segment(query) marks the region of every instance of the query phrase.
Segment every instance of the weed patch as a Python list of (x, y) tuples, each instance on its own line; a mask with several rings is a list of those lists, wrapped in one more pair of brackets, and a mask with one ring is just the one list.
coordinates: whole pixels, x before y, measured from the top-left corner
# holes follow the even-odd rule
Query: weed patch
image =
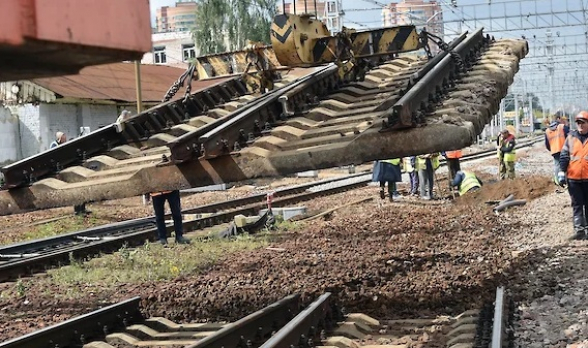
[(152, 281), (168, 280), (180, 277), (197, 274), (213, 264), (222, 257), (239, 251), (255, 249), (267, 245), (267, 239), (247, 236), (240, 236), (234, 240), (212, 239), (199, 242), (195, 241), (189, 245), (182, 245), (170, 244), (167, 248), (157, 244), (148, 243), (140, 247), (131, 249), (124, 247), (114, 254), (106, 255), (83, 262), (76, 261), (65, 267), (48, 271), (48, 276), (41, 281), (48, 282), (47, 286), (55, 285), (64, 286), (82, 286), (115, 287), (121, 283), (138, 283)]

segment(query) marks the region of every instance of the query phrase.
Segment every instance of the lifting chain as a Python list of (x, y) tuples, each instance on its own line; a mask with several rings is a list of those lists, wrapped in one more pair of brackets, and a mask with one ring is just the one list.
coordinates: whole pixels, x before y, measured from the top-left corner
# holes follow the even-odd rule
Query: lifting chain
[(162, 101), (163, 102), (167, 102), (172, 99), (179, 90), (184, 84), (187, 78), (189, 78), (187, 87), (186, 88), (186, 92), (184, 98), (188, 97), (191, 91), (191, 83), (194, 76), (195, 66), (194, 64), (190, 64), (186, 71), (178, 78), (166, 93)]
[(465, 72), (465, 63), (459, 54), (449, 49), (449, 45), (440, 37), (436, 35), (430, 33), (423, 29), (420, 35), (420, 39), (424, 49), (429, 59), (433, 58), (430, 48), (429, 43), (429, 39), (432, 39), (439, 48), (443, 51), (447, 52), (451, 56), (455, 63), (458, 72)]

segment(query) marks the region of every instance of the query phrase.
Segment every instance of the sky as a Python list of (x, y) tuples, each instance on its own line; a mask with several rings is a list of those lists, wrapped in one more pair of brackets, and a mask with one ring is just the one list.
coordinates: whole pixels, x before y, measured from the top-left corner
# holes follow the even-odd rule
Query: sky
[[(450, 7), (450, 0), (438, 0), (442, 5), (445, 28), (446, 40), (456, 36), (458, 32), (484, 27), (484, 33), (490, 33), (498, 38), (525, 38), (529, 41), (530, 53), (523, 62), (514, 87), (526, 90), (534, 90), (545, 98), (553, 98), (548, 88), (547, 67), (547, 49), (550, 39), (553, 43), (554, 59), (556, 63), (552, 89), (558, 91), (561, 87), (562, 93), (577, 93), (576, 90), (588, 90), (588, 61), (588, 22), (586, 18), (588, 4), (588, 0), (457, 0), (458, 8)], [(361, 29), (381, 27), (381, 12), (378, 5), (366, 0), (342, 0), (343, 8), (346, 12), (344, 20), (344, 26)], [(163, 6), (174, 6), (176, 0), (150, 0), (152, 18), (154, 22), (156, 8)], [(351, 9), (373, 9), (368, 11), (348, 11)], [(388, 3), (392, 0), (376, 0), (377, 3)], [(588, 99), (588, 93), (585, 97), (579, 96), (574, 98)], [(566, 88), (573, 88), (570, 92)], [(308, 0), (310, 4), (314, 0)]]

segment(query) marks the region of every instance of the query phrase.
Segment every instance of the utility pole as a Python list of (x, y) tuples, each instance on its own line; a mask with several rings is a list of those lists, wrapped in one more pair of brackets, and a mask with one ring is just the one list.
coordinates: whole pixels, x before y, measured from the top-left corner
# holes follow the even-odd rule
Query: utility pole
[(520, 130), (520, 123), (519, 119), (520, 115), (519, 105), (517, 96), (516, 94), (514, 95), (515, 99), (514, 101), (515, 105), (515, 132), (517, 136), (519, 136)]
[(141, 76), (140, 69), (140, 61), (136, 60), (138, 61), (135, 61), (135, 69), (136, 87), (137, 107), (137, 113), (141, 113), (142, 111), (142, 100), (141, 85), (141, 81), (140, 74)]

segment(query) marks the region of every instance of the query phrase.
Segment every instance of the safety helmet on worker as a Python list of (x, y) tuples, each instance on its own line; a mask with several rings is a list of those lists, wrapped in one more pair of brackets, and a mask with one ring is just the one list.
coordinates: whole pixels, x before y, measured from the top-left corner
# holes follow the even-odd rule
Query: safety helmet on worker
[(588, 112), (586, 111), (581, 111), (576, 115), (575, 119), (576, 121), (579, 120), (583, 120), (584, 122), (588, 122)]

